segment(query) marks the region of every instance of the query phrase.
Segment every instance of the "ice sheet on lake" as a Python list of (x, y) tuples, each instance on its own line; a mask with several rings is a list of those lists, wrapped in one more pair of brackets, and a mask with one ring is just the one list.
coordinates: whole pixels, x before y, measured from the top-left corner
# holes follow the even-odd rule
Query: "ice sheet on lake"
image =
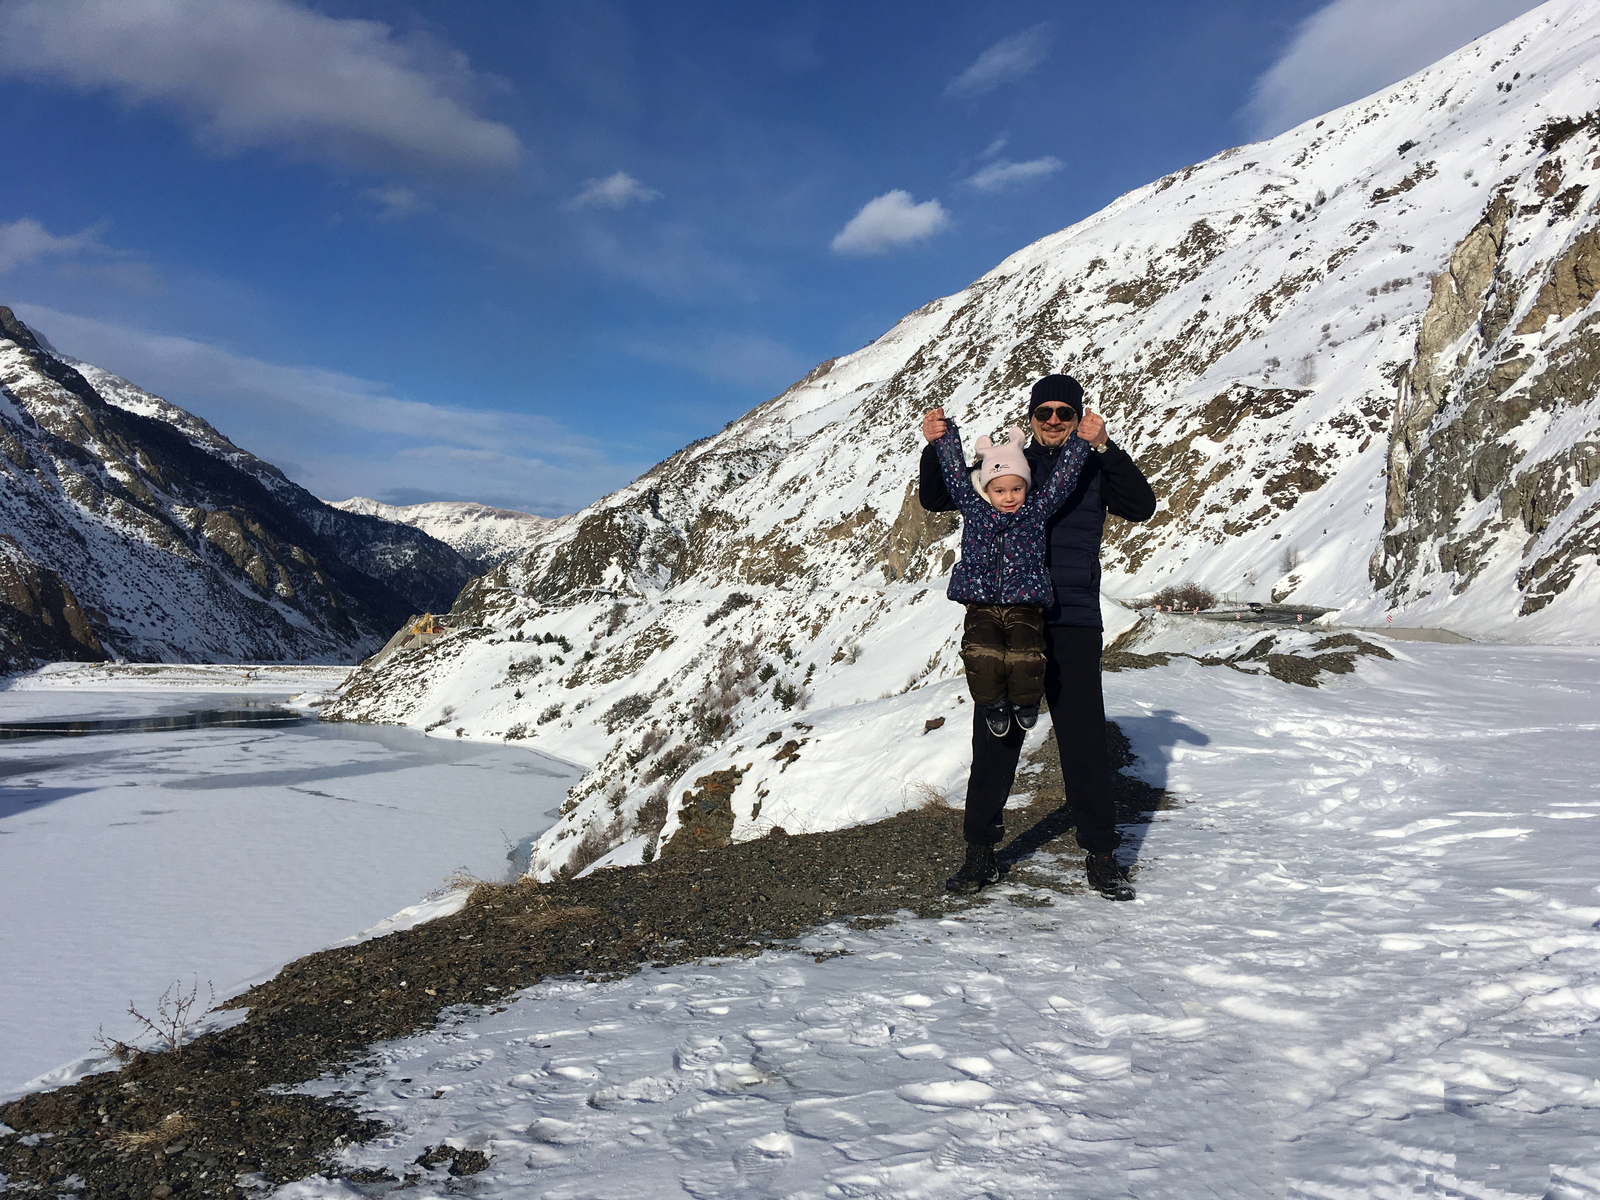
[[(406, 912), (460, 866), (486, 879), (505, 875), (507, 847), (545, 829), (579, 769), (537, 752), (424, 737), (404, 729), (312, 724), (285, 729), (222, 729), (13, 741), (0, 745), (0, 911), (6, 914), (7, 936), (0, 944), (0, 1095), (64, 1063), (80, 1061), (103, 1023), (107, 1035), (133, 1041), (130, 1000), (148, 1010), (174, 980), (213, 982), (220, 999), (275, 971), (283, 963), (382, 922), (381, 933), (432, 913)], [(314, 685), (317, 669), (273, 673), (216, 690), (229, 668), (163, 668), (132, 690), (105, 692), (30, 676), (25, 687), (0, 693), (0, 718), (137, 716), (219, 706)]]

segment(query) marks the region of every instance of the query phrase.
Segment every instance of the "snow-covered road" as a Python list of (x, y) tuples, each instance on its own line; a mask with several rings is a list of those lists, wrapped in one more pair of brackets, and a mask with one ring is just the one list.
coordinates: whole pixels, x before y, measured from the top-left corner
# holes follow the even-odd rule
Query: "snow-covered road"
[[(506, 839), (525, 840), (546, 828), (579, 769), (536, 752), (459, 742), (395, 728), (313, 724), (291, 728), (218, 729), (0, 741), (0, 1096), (91, 1051), (97, 1030), (129, 1040), (139, 1031), (124, 1011), (131, 999), (148, 1012), (173, 981), (214, 983), (219, 1000), (276, 971), (282, 963), (362, 930), (417, 902), (459, 867), (496, 880), (506, 872)], [(0, 720), (123, 718), (225, 706), (311, 686), (316, 679), (284, 680), (282, 668), (226, 690), (203, 669), (171, 668), (148, 680), (90, 677), (89, 668), (24, 682), (38, 685), (0, 693)]]
[[(371, 1070), (317, 1086), (365, 1094), (359, 1102), (397, 1127), (393, 1137), (345, 1151), (346, 1161), (406, 1173), (424, 1147), (445, 1141), (492, 1156), (471, 1186), (480, 1197), (1227, 1197), (1600, 1196), (1600, 912), (1600, 654), (1590, 650), (1394, 644), (1396, 662), (1363, 659), (1357, 673), (1318, 691), (1193, 663), (1107, 676), (1109, 710), (1131, 737), (1146, 777), (1181, 794), (1184, 804), (1139, 830), (1138, 904), (1011, 887), (958, 917), (856, 933), (840, 925), (806, 944), (852, 953), (819, 961), (797, 952), (663, 969), (607, 983), (547, 982), (498, 1013), (466, 1012), (429, 1034), (378, 1047)], [(353, 1195), (348, 1183), (311, 1180), (284, 1189), (284, 1197)], [(463, 1185), (436, 1168), (411, 1195), (440, 1195)]]

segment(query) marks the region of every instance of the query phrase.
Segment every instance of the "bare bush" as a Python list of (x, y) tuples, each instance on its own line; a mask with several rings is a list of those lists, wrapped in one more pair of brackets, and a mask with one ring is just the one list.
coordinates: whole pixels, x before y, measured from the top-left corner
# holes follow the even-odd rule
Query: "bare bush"
[(1282, 573), (1288, 573), (1294, 570), (1300, 565), (1302, 558), (1300, 551), (1295, 545), (1285, 545), (1280, 554), (1279, 564)]
[(506, 730), (504, 734), (504, 740), (519, 740), (527, 738), (530, 732), (527, 722), (518, 722)]
[(1199, 585), (1191, 583), (1170, 585), (1157, 592), (1151, 599), (1150, 603), (1159, 608), (1183, 612), (1209, 609), (1215, 606), (1217, 598), (1213, 592)]
[(112, 1038), (104, 1032), (103, 1026), (100, 1026), (94, 1044), (120, 1064), (126, 1065), (132, 1061), (138, 1054), (137, 1048), (118, 1039)]
[(435, 729), (445, 726), (454, 718), (456, 707), (452, 704), (447, 704), (441, 710), (439, 718), (433, 722), (425, 726), (425, 731), (430, 732)]
[(664, 726), (658, 722), (652, 724), (645, 732), (638, 747), (628, 755), (629, 766), (635, 766), (661, 749), (666, 743), (670, 735)]
[(608, 734), (614, 733), (619, 725), (631, 725), (648, 712), (651, 706), (651, 697), (641, 694), (635, 694), (621, 699), (612, 705), (602, 717), (602, 721)]
[(197, 976), (187, 992), (181, 987), (181, 980), (175, 982), (164, 991), (158, 1001), (155, 1018), (145, 1017), (130, 1000), (127, 1011), (148, 1033), (160, 1039), (169, 1051), (180, 1052), (197, 1019), (215, 1005), (215, 989), (208, 980), (209, 999), (206, 1006), (198, 1009), (198, 981)]
[(515, 661), (508, 666), (506, 682), (516, 684), (538, 675), (544, 668), (545, 663), (543, 658), (537, 654), (526, 659)]
[(560, 718), (563, 710), (563, 705), (559, 702), (548, 707), (541, 712), (538, 718), (538, 724), (547, 724)]
[(559, 874), (563, 879), (571, 879), (608, 853), (612, 847), (603, 829), (590, 825), (585, 831), (571, 852), (565, 865), (560, 869)]
[(658, 833), (665, 823), (668, 815), (668, 801), (670, 784), (663, 782), (648, 795), (638, 810), (637, 821), (639, 828)]
[(706, 618), (705, 625), (708, 627), (725, 617), (737, 609), (751, 605), (755, 602), (753, 597), (748, 594), (740, 592), (733, 592), (726, 597), (721, 605)]
[(613, 635), (626, 619), (628, 610), (625, 605), (619, 603), (614, 605), (608, 614), (605, 632), (606, 636)]
[(698, 757), (694, 747), (686, 743), (680, 743), (657, 758), (641, 775), (640, 780), (641, 785), (647, 785), (658, 779), (670, 781), (683, 773)]

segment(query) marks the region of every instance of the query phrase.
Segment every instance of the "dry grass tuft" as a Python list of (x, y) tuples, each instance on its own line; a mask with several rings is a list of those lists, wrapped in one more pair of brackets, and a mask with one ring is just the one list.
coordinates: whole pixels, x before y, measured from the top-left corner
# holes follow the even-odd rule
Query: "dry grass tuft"
[(915, 807), (918, 811), (930, 813), (947, 812), (953, 807), (947, 790), (921, 780), (908, 782), (904, 788), (904, 794), (910, 802), (909, 807)]
[(119, 1132), (108, 1139), (110, 1145), (120, 1150), (131, 1150), (162, 1146), (193, 1130), (196, 1124), (187, 1116), (176, 1112), (170, 1114), (155, 1126), (148, 1130), (138, 1132), (130, 1131)]
[(601, 909), (590, 906), (549, 906), (546, 901), (546, 907), (530, 909), (510, 917), (508, 923), (531, 932), (538, 932), (594, 919), (602, 915)]
[(437, 900), (459, 891), (476, 893), (479, 888), (490, 885), (466, 867), (462, 866), (457, 868), (436, 887), (425, 896), (425, 900)]

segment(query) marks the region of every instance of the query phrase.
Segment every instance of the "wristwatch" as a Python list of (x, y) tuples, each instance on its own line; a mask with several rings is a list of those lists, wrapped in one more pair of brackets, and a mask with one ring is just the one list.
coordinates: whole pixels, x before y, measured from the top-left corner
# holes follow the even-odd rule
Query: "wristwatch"
[(1109, 438), (1106, 442), (1099, 444), (1095, 444), (1091, 443), (1091, 447), (1097, 454), (1103, 454), (1107, 451), (1109, 444)]

